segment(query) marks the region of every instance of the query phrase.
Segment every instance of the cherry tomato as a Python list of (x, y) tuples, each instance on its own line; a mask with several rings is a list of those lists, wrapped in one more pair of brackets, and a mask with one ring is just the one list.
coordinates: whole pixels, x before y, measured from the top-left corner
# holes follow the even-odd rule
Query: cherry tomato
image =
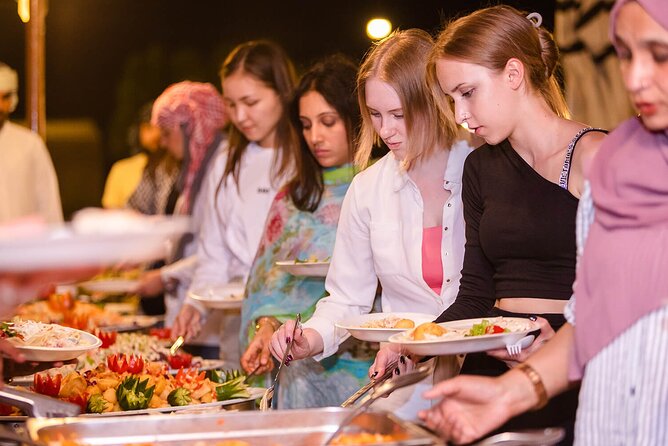
[(181, 352), (174, 355), (168, 355), (168, 361), (170, 368), (174, 369), (178, 369), (185, 368), (190, 366), (192, 362), (192, 355), (185, 353)]
[(62, 375), (58, 374), (53, 377), (47, 374), (37, 373), (34, 376), (34, 381), (33, 383), (34, 391), (40, 394), (56, 397), (59, 393), (62, 379)]
[(505, 329), (497, 325), (494, 325), (487, 327), (487, 331), (486, 329), (487, 334), (493, 334), (504, 333), (505, 331)]
[(149, 331), (149, 335), (152, 336), (156, 337), (159, 339), (167, 339), (167, 340), (171, 339), (171, 329), (169, 328), (151, 328)]

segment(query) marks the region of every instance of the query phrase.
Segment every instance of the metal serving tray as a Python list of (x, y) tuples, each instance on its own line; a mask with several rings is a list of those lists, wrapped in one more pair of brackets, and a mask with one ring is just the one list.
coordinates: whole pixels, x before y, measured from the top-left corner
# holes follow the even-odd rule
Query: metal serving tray
[[(321, 446), (335, 431), (351, 410), (342, 408), (320, 408), (318, 409), (188, 415), (161, 415), (138, 417), (121, 417), (93, 419), (72, 418), (50, 419), (28, 419), (27, 424), (28, 432), (33, 440), (46, 442), (61, 439), (73, 440), (83, 445), (121, 446), (130, 443), (149, 443), (162, 446), (192, 445), (199, 440), (215, 446), (215, 441), (230, 440), (243, 440), (254, 446)], [(395, 434), (403, 439), (390, 443), (383, 443), (383, 446), (443, 446), (444, 442), (416, 425), (398, 419), (390, 414), (382, 412), (369, 412), (356, 417), (351, 424), (351, 430), (364, 430), (372, 433)]]

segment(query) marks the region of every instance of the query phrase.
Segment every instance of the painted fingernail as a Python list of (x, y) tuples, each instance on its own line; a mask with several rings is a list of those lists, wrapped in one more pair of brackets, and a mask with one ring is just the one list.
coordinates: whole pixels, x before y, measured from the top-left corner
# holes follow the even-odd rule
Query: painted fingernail
[(378, 375), (378, 371), (374, 371), (372, 375), (370, 376), (373, 378), (374, 378)]
[(396, 376), (397, 375), (400, 375), (400, 371), (399, 368), (395, 368), (394, 372)]
[(293, 360), (293, 357), (290, 353), (287, 357), (287, 361), (290, 362)]
[(289, 337), (286, 338), (286, 343), (290, 343), (291, 342), (291, 338)]
[(406, 359), (403, 355), (401, 356), (400, 356), (399, 360), (401, 364), (405, 364), (406, 363)]
[(535, 322), (537, 320), (537, 316), (535, 315), (530, 315), (529, 317), (529, 321), (530, 320)]

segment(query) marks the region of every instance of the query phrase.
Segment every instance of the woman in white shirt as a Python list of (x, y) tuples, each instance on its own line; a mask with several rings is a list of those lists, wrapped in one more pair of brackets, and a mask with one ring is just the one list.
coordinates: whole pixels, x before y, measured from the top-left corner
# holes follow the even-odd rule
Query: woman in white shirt
[[(457, 141), (458, 131), (449, 107), (436, 104), (426, 85), (425, 72), (427, 57), (434, 41), (426, 32), (414, 29), (395, 33), (372, 49), (361, 67), (358, 77), (358, 97), (363, 119), (357, 161), (360, 166), (367, 166), (372, 145), (380, 137), (390, 150), (389, 154), (355, 177), (343, 203), (330, 270), (325, 284), (329, 295), (318, 302), (315, 313), (304, 325), (303, 331), (297, 331), (288, 361), (310, 357), (322, 359), (335, 353), (348, 334), (336, 328), (335, 322), (371, 311), (379, 279), (382, 288), (381, 303), (383, 312), (407, 311), (437, 314), (453, 302), (457, 293), (464, 250), (464, 225), (461, 200), (461, 177), (464, 160), (472, 149), (465, 141)], [(295, 322), (286, 322), (273, 336), (271, 349), (275, 358), (282, 358)], [(403, 416), (414, 417), (416, 408), (411, 407)]]
[[(197, 249), (197, 264), (190, 290), (196, 291), (205, 287), (224, 284), (237, 280), (245, 281), (260, 241), (267, 213), (277, 191), (293, 169), (293, 149), (298, 146), (298, 135), (292, 127), (286, 112), (295, 83), (294, 69), (285, 52), (276, 44), (266, 41), (250, 41), (235, 48), (226, 59), (221, 70), (223, 97), (232, 125), (229, 131), (229, 149), (217, 162), (224, 165), (222, 178), (214, 178), (216, 192), (214, 201), (205, 214)], [(175, 336), (182, 335), (187, 339), (198, 335), (208, 310), (189, 296), (174, 324), (173, 331)], [(224, 312), (221, 328), (221, 357), (234, 365), (239, 361), (238, 339), (240, 316), (238, 309)]]

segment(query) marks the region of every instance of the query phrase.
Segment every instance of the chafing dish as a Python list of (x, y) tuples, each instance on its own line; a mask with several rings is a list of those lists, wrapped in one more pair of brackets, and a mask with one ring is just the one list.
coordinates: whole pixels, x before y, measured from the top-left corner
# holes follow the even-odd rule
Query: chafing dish
[[(32, 440), (47, 442), (60, 439), (70, 439), (85, 445), (119, 446), (131, 443), (148, 443), (163, 446), (192, 445), (199, 441), (214, 445), (216, 441), (231, 440), (243, 440), (254, 446), (321, 446), (349, 414), (351, 409), (337, 408), (318, 408), (320, 409), (225, 413), (189, 415), (161, 415), (137, 417), (89, 418), (29, 419), (26, 427)], [(383, 434), (391, 434), (401, 439), (383, 446), (415, 446), (420, 445), (443, 446), (444, 442), (418, 426), (398, 419), (390, 414), (382, 412), (369, 412), (356, 417), (351, 423), (351, 429)]]

